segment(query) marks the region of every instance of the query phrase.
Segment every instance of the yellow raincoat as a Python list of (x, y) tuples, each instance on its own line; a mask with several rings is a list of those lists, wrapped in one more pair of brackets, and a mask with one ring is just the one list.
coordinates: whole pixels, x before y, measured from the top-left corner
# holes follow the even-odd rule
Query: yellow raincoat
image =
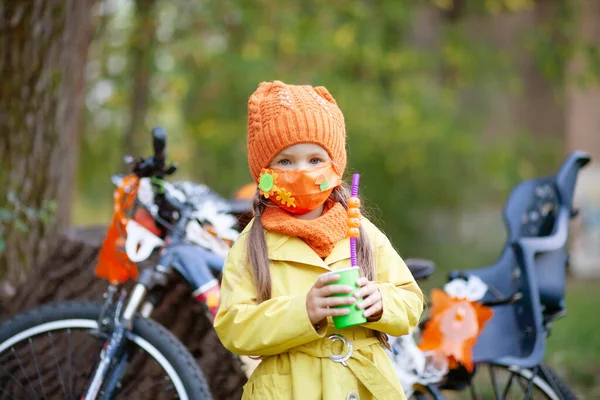
[[(390, 360), (383, 347), (373, 335), (373, 329), (395, 336), (408, 334), (418, 324), (423, 308), (422, 293), (404, 262), (394, 249), (385, 235), (365, 218), (362, 223), (373, 245), (377, 278), (383, 301), (383, 314), (378, 321), (337, 331), (329, 317), (327, 326), (316, 331), (309, 319), (306, 307), (306, 295), (321, 273), (350, 267), (349, 239), (345, 239), (336, 244), (330, 255), (323, 260), (302, 239), (265, 230), (272, 284), (272, 298), (258, 305), (246, 251), (249, 227), (244, 231), (231, 249), (224, 268), (221, 291), (221, 305), (215, 320), (215, 329), (224, 346), (233, 353), (250, 356), (263, 356), (262, 360), (244, 387), (243, 399), (280, 400), (293, 399), (312, 400), (379, 399), (402, 400), (405, 396)], [(344, 364), (330, 360), (329, 355), (347, 355), (349, 348), (343, 341), (333, 341), (328, 337), (333, 334), (340, 334), (354, 347), (349, 358)]]

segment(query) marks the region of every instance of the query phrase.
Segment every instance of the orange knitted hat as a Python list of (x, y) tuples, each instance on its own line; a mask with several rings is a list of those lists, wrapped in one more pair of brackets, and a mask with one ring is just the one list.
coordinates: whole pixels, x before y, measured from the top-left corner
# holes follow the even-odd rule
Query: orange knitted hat
[(342, 176), (346, 166), (346, 151), (345, 147), (346, 135), (344, 117), (335, 100), (324, 86), (314, 87), (307, 85), (289, 85), (279, 81), (262, 82), (257, 89), (250, 97), (248, 103), (248, 136), (247, 143), (249, 168), (254, 179), (258, 180), (262, 168), (267, 167), (276, 155), (284, 149), (292, 145), (300, 143), (314, 143), (320, 145), (328, 152), (337, 173)]

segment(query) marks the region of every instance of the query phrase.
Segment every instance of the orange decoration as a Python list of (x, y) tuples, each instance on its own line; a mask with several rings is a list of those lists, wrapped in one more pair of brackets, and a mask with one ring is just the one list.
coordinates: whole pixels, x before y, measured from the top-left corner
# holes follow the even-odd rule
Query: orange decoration
[(360, 213), (360, 209), (358, 208), (350, 208), (346, 211), (348, 211), (348, 217), (351, 218), (360, 218), (361, 214)]
[(349, 218), (348, 221), (348, 227), (353, 228), (358, 228), (360, 225), (360, 220), (357, 218)]
[(487, 322), (493, 316), (493, 311), (488, 307), (476, 302), (471, 302), (465, 299), (455, 299), (440, 289), (433, 289), (431, 293), (432, 303), (432, 310), (430, 319), (422, 333), (422, 340), (418, 347), (424, 351), (436, 351), (448, 358), (451, 368), (455, 368), (459, 362), (470, 372), (473, 372), (472, 349), (476, 342), (477, 338)]
[(277, 191), (277, 195), (275, 199), (280, 202), (284, 205), (288, 207), (296, 207), (295, 200), (295, 199), (291, 194), (291, 193), (282, 188), (278, 188)]
[(114, 195), (113, 217), (98, 257), (98, 263), (95, 272), (96, 276), (107, 280), (112, 284), (124, 283), (129, 279), (137, 279), (138, 275), (137, 265), (129, 259), (124, 249), (126, 234), (125, 227), (129, 220), (126, 214), (130, 212), (135, 202), (139, 183), (139, 179), (136, 175), (132, 174), (125, 177), (119, 187), (115, 190)]
[(319, 175), (315, 181), (316, 186), (317, 185), (321, 185), (321, 184), (325, 183), (326, 179), (325, 175)]
[(359, 198), (355, 197), (350, 197), (347, 202), (349, 208), (359, 208), (361, 204)]
[(357, 238), (361, 235), (360, 234), (359, 228), (355, 228), (351, 227), (352, 228), (348, 228), (347, 235), (348, 237), (353, 238)]
[(268, 198), (277, 194), (278, 190), (277, 185), (276, 187), (278, 174), (271, 169), (265, 169), (263, 168), (259, 178), (258, 183), (259, 193), (263, 196), (268, 199)]

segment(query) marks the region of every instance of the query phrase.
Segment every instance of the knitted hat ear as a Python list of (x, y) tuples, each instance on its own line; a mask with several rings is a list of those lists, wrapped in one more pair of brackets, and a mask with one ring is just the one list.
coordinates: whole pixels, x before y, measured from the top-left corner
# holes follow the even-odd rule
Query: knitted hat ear
[(319, 86), (314, 88), (315, 92), (330, 103), (333, 104), (337, 104), (335, 100), (328, 90), (323, 86)]

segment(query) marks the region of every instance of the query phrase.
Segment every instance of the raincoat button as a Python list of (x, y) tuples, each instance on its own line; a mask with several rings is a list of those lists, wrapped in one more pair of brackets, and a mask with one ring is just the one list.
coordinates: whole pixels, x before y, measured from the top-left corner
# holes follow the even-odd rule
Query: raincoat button
[(348, 393), (348, 394), (346, 398), (346, 400), (359, 400), (358, 395), (356, 393), (352, 392)]

